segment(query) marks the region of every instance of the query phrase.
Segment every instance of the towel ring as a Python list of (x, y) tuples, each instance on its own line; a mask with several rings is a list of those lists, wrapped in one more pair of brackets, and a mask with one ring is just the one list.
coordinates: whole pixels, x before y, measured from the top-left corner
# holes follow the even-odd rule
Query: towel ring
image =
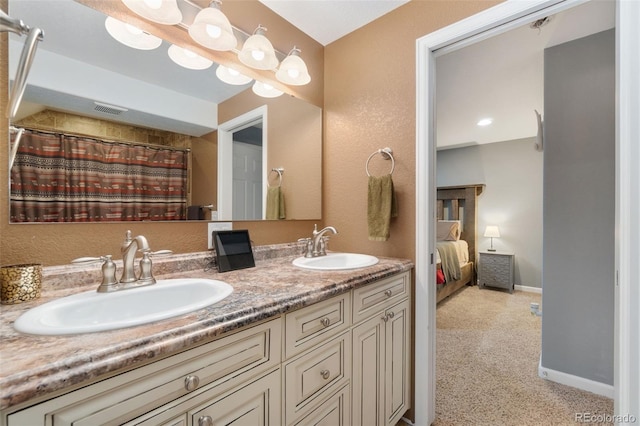
[(371, 154), (368, 158), (366, 162), (366, 167), (365, 165), (367, 176), (371, 176), (368, 168), (370, 160), (377, 154), (380, 154), (386, 160), (391, 160), (392, 164), (390, 174), (393, 174), (395, 167), (395, 161), (393, 155), (392, 149), (388, 147), (382, 148), (384, 149), (379, 149)]
[(272, 168), (270, 172), (276, 172), (278, 176), (279, 181), (277, 186), (280, 187), (281, 187), (282, 183), (282, 176), (284, 172), (284, 168), (280, 167), (278, 168)]

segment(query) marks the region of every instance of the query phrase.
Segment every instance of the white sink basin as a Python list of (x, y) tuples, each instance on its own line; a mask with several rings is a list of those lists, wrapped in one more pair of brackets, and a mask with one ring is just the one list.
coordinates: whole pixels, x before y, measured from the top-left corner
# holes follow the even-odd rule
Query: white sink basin
[(171, 279), (169, 280), (159, 280), (153, 285), (107, 293), (99, 293), (95, 291), (85, 292), (61, 298), (44, 304), (27, 311), (14, 322), (15, 330), (25, 333), (41, 335), (63, 335), (94, 332), (118, 329), (148, 323), (191, 312), (221, 301), (233, 292), (233, 287), (222, 281), (206, 279)]
[(370, 255), (353, 253), (329, 253), (325, 256), (320, 256), (311, 258), (301, 257), (297, 258), (293, 261), (293, 265), (302, 268), (313, 270), (342, 270), (362, 268), (374, 265), (380, 262), (378, 258)]

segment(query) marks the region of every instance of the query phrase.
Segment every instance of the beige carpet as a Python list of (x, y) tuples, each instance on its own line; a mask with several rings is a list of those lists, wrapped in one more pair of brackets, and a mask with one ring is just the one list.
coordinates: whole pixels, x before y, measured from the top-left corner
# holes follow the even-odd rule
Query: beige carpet
[(529, 302), (540, 302), (541, 295), (516, 291), (512, 295), (506, 292), (484, 289), (475, 286), (465, 288), (439, 304), (437, 309), (436, 414), (435, 426), (458, 425), (565, 425), (582, 424), (576, 421), (576, 413), (595, 413), (611, 415), (613, 411), (613, 400), (538, 378), (537, 371), (540, 355), (541, 318), (530, 315)]

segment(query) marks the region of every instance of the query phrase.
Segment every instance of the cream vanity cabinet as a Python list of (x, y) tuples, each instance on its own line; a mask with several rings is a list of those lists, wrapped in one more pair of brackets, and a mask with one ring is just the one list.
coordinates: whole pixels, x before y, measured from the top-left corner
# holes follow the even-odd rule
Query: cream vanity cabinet
[(98, 382), (9, 415), (8, 426), (43, 425), (62, 425), (87, 426), (119, 424), (188, 425), (207, 426), (221, 418), (234, 418), (238, 420), (234, 425), (280, 425), (281, 384), (280, 377), (282, 321), (278, 318), (212, 342), (147, 365)]
[(395, 425), (410, 406), (410, 271), (369, 284), (320, 302), (309, 305), (258, 325), (248, 327), (212, 342), (123, 373), (9, 414), (7, 426), (42, 425), (61, 425), (88, 426), (109, 424), (182, 426), (255, 425), (323, 425), (328, 426), (365, 425)]
[(408, 272), (354, 290), (353, 316), (355, 325), (352, 332), (353, 348), (352, 392), (353, 396), (352, 425), (380, 426), (395, 425), (410, 407), (411, 342), (410, 282)]

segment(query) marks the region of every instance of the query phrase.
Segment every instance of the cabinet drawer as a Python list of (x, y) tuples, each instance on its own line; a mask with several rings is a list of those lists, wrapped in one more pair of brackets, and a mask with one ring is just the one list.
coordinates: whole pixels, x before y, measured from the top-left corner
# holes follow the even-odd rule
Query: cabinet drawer
[[(158, 407), (206, 386), (218, 386), (221, 392), (254, 375), (269, 368), (278, 366), (281, 361), (281, 319), (276, 319), (193, 349), (106, 380), (51, 400), (39, 406), (42, 410), (38, 415), (57, 425), (73, 424), (77, 426), (103, 424), (120, 424), (137, 417)], [(33, 413), (25, 410), (9, 416), (18, 424), (30, 424), (28, 420)], [(190, 377), (192, 387), (187, 390), (187, 381)], [(85, 395), (95, 395), (89, 399)]]
[(351, 322), (351, 300), (350, 293), (346, 293), (319, 303), (286, 314), (285, 321), (285, 358), (288, 358), (305, 350), (320, 342), (328, 339), (347, 329)]
[(409, 296), (410, 288), (410, 274), (407, 272), (402, 274), (387, 278), (373, 284), (355, 289), (353, 293), (353, 324), (379, 313), (388, 307)]
[(281, 426), (280, 407), (281, 403), (280, 394), (280, 378), (279, 371), (275, 371), (247, 385), (241, 387), (230, 394), (217, 397), (202, 407), (196, 409), (190, 413), (191, 425), (196, 426), (209, 424), (214, 425), (253, 426), (259, 425), (266, 426)]
[(350, 387), (347, 385), (329, 398), (310, 413), (292, 424), (296, 426), (348, 426), (350, 423), (349, 419), (351, 410), (350, 405)]
[(323, 345), (293, 360), (284, 366), (284, 374), (285, 414), (287, 423), (291, 423), (294, 419), (306, 413), (313, 408), (313, 402), (330, 392), (348, 383), (350, 376), (351, 342), (350, 332), (346, 332)]

